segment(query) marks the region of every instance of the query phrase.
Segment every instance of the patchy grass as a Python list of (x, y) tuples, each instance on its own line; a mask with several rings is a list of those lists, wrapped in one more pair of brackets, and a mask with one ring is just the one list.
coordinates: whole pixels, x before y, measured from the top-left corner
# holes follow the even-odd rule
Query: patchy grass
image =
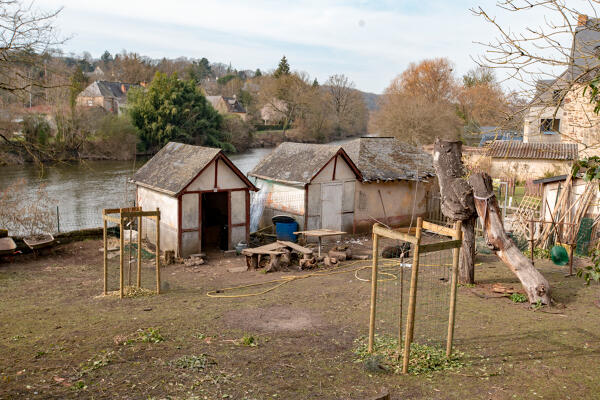
[[(87, 241), (57, 247), (52, 255), (16, 257), (17, 263), (0, 263), (0, 272), (11, 279), (0, 279), (0, 378), (0, 398), (223, 399), (367, 399), (386, 387), (395, 399), (595, 399), (600, 391), (600, 311), (594, 303), (600, 296), (599, 284), (585, 285), (584, 279), (563, 276), (569, 270), (542, 259), (536, 265), (551, 284), (553, 297), (559, 306), (534, 309), (518, 307), (503, 298), (493, 297), (492, 284), (520, 286), (510, 271), (493, 256), (479, 256), (475, 274), (477, 288), (463, 287), (458, 289), (455, 346), (464, 353), (451, 368), (441, 364), (443, 357), (430, 348), (413, 350), (413, 358), (424, 371), (400, 376), (381, 359), (373, 359), (365, 370), (365, 362), (356, 362), (357, 338), (367, 334), (369, 323), (370, 283), (357, 280), (349, 273), (298, 280), (260, 296), (226, 299), (206, 297), (206, 291), (267, 281), (306, 272), (280, 272), (264, 275), (256, 271), (232, 273), (227, 270), (244, 264), (243, 258), (209, 255), (208, 264), (195, 273), (178, 264), (162, 268), (162, 281), (170, 285), (161, 295), (129, 298), (97, 297), (102, 291), (102, 241)], [(142, 285), (151, 289), (154, 284), (154, 264), (143, 264)], [(118, 287), (118, 259), (109, 264), (109, 291)], [(245, 336), (255, 337), (258, 347), (240, 346), (239, 339)], [(425, 315), (417, 314), (416, 331), (428, 321)], [(368, 246), (352, 248), (369, 253)]]
[[(355, 362), (362, 363), (367, 371), (372, 372), (379, 372), (383, 371), (397, 374), (401, 373), (403, 364), (403, 357), (402, 350), (398, 348), (398, 339), (394, 337), (375, 335), (374, 347), (372, 355), (368, 351), (368, 337), (362, 336), (355, 341), (356, 345), (354, 352), (356, 356)], [(450, 357), (446, 357), (445, 349), (432, 345), (421, 344), (413, 342), (410, 347), (410, 352), (408, 372), (415, 375), (428, 374), (439, 371), (456, 370), (463, 368), (465, 365), (463, 359), (465, 355), (460, 352), (455, 350)]]
[(523, 303), (527, 301), (528, 300), (526, 295), (519, 293), (512, 293), (509, 297), (510, 300), (515, 303)]
[(250, 335), (244, 335), (243, 337), (239, 339), (239, 344), (245, 346), (251, 347), (255, 347), (258, 346), (258, 338), (254, 336)]
[(193, 355), (186, 355), (176, 359), (170, 362), (170, 365), (177, 368), (190, 370), (198, 372), (207, 368), (207, 366), (216, 364), (215, 360), (211, 360), (206, 354), (200, 354), (199, 356)]

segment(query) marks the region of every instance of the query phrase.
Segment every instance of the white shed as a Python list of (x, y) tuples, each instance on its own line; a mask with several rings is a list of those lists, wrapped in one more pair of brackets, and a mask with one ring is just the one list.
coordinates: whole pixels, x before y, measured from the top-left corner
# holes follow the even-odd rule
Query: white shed
[[(181, 257), (211, 249), (229, 250), (239, 242), (249, 240), (250, 200), (249, 192), (257, 189), (225, 155), (220, 149), (170, 142), (133, 175), (137, 190), (137, 205), (146, 210), (161, 209), (161, 249), (172, 250)], [(142, 236), (151, 242), (155, 242), (154, 231), (154, 220), (144, 219), (142, 226)]]
[(354, 196), (357, 179), (362, 179), (361, 174), (346, 152), (339, 146), (284, 142), (277, 147), (256, 166), (248, 175), (256, 180), (255, 184), (261, 191), (255, 202), (265, 206), (262, 216), (263, 225), (270, 224), (270, 218), (274, 215), (288, 215), (295, 218), (301, 230), (309, 230), (322, 228), (352, 232), (354, 219)]

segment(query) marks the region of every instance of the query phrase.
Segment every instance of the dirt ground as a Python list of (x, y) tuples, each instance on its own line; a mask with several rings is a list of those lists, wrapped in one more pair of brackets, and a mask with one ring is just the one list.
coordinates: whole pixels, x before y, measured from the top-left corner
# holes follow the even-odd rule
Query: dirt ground
[[(490, 295), (491, 283), (514, 284), (517, 279), (493, 256), (482, 257), (475, 273), (479, 286), (459, 288), (455, 347), (464, 353), (464, 369), (406, 376), (370, 372), (354, 360), (354, 340), (368, 331), (369, 283), (358, 280), (350, 273), (296, 280), (262, 295), (227, 299), (207, 297), (208, 290), (261, 282), (307, 272), (279, 272), (267, 275), (259, 271), (229, 272), (244, 264), (242, 257), (210, 258), (207, 264), (193, 269), (177, 264), (162, 268), (164, 294), (126, 299), (99, 296), (102, 290), (102, 258), (100, 241), (85, 241), (58, 247), (51, 255), (25, 256), (0, 263), (0, 398), (189, 399), (366, 399), (387, 387), (394, 399), (600, 399), (600, 311), (594, 303), (600, 296), (599, 285), (585, 286), (579, 277), (564, 277), (567, 267), (558, 267), (545, 260), (536, 264), (551, 283), (558, 306), (536, 310)], [(143, 267), (144, 285), (151, 287), (153, 280), (152, 263)], [(146, 343), (136, 332), (156, 328), (164, 340), (150, 333)], [(117, 274), (116, 263), (111, 264), (111, 287), (116, 290)], [(361, 249), (368, 252), (368, 242)], [(255, 286), (239, 293), (249, 293)]]

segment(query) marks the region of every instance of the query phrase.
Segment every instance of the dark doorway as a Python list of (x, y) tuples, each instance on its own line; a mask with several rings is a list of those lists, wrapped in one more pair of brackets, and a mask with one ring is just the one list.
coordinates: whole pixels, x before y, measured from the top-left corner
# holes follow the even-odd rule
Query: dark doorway
[(202, 194), (202, 246), (204, 250), (215, 249), (228, 250), (228, 212), (228, 199), (227, 192), (217, 192), (213, 193), (206, 193)]

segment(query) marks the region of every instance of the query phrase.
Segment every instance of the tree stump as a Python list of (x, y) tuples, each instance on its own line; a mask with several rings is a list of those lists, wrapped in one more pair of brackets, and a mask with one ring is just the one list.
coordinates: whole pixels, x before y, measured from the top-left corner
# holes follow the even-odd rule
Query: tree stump
[(434, 146), (433, 160), (440, 188), (442, 214), (454, 221), (462, 221), (463, 240), (460, 254), (459, 273), (459, 283), (474, 284), (475, 233), (475, 226), (477, 215), (473, 195), (473, 190), (465, 178), (465, 171), (462, 162), (462, 142), (456, 141), (443, 141), (436, 139)]

